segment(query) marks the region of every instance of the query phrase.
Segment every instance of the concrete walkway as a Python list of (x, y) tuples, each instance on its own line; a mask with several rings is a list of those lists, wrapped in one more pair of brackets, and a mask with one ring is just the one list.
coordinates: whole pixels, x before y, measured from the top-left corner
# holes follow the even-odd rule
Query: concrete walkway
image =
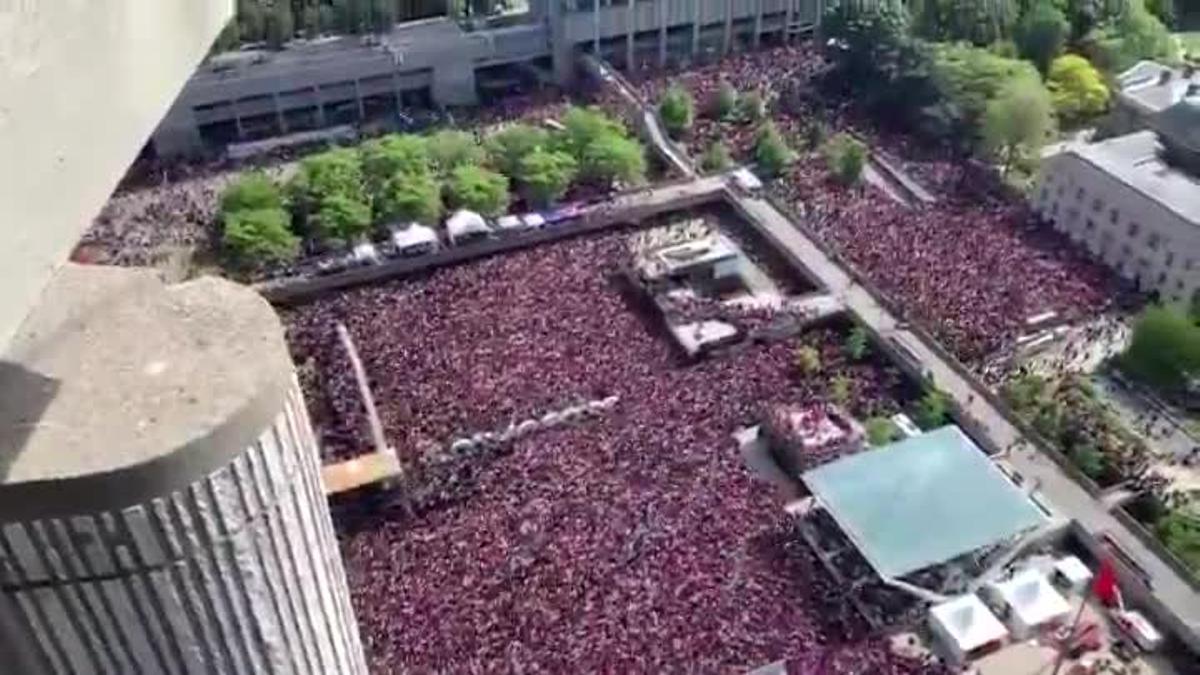
[[(894, 316), (766, 200), (748, 197), (737, 197), (743, 208), (778, 242), (820, 278), (830, 292), (884, 339), (899, 345), (931, 376), (936, 386), (953, 398), (964, 413), (978, 420), (997, 448), (1008, 448), (1021, 441), (1021, 434), (982, 395), (974, 383), (961, 376), (918, 336), (905, 328)], [(1156, 598), (1188, 627), (1193, 648), (1200, 648), (1200, 596), (1188, 583), (1110, 513), (1102, 502), (1096, 500), (1050, 459), (1021, 442), (1024, 448), (1008, 454), (1007, 462), (1027, 480), (1035, 481), (1040, 491), (1063, 516), (1074, 520), (1092, 534), (1108, 533), (1149, 575)]]

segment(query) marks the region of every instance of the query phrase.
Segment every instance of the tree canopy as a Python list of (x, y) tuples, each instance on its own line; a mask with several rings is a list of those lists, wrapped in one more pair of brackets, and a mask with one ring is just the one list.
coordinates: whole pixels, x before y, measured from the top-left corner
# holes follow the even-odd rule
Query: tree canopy
[(625, 137), (626, 133), (624, 125), (620, 122), (611, 118), (599, 108), (571, 106), (564, 115), (561, 121), (565, 129), (560, 140), (561, 148), (582, 162), (587, 149), (595, 140), (607, 136)]
[(465, 208), (490, 217), (499, 216), (506, 212), (509, 202), (509, 179), (503, 175), (474, 165), (462, 165), (453, 170), (447, 185), (447, 191), (451, 205), (456, 208)]
[(735, 113), (738, 107), (739, 99), (738, 92), (728, 81), (722, 80), (718, 87), (711, 104), (712, 114), (716, 119), (726, 120)]
[(421, 172), (405, 173), (401, 172), (394, 175), (385, 182), (376, 196), (374, 206), (377, 217), (382, 220), (411, 221), (429, 224), (436, 222), (444, 211), (439, 184), (430, 172)]
[(1103, 113), (1107, 110), (1110, 97), (1110, 92), (1101, 75), (1086, 58), (1072, 54), (1068, 54), (1055, 59), (1050, 68), (1047, 77), (1047, 83), (1055, 109), (1061, 119), (1072, 121), (1081, 121)]
[(1048, 138), (1054, 126), (1050, 98), (1047, 91), (1039, 82), (1027, 80), (1017, 80), (1012, 82), (989, 103), (986, 110), (982, 133), (984, 147), (1001, 162), (1003, 172), (1007, 173), (1018, 159), (1037, 150)]
[(351, 243), (367, 235), (371, 229), (372, 215), (370, 205), (343, 194), (335, 194), (323, 200), (314, 218), (319, 235), (328, 242)]
[(464, 165), (477, 165), (482, 163), (485, 157), (484, 149), (480, 147), (474, 134), (465, 131), (450, 129), (445, 129), (435, 133), (426, 139), (426, 147), (430, 163), (437, 172), (448, 174), (458, 167)]
[(1035, 68), (1028, 62), (1000, 56), (988, 50), (964, 44), (939, 44), (934, 47), (933, 74), (934, 79), (945, 98), (960, 110), (968, 129), (977, 129), (989, 102), (1016, 80), (1025, 80), (1040, 84), (1040, 78)]
[(1146, 309), (1136, 323), (1130, 345), (1120, 358), (1121, 367), (1131, 375), (1154, 386), (1166, 389), (1177, 389), (1186, 385), (1189, 378), (1200, 376), (1200, 327), (1195, 324), (1183, 313), (1167, 307), (1155, 306)]
[(1009, 37), (1019, 14), (1019, 6), (1015, 0), (913, 0), (910, 4), (913, 23), (918, 35), (931, 40), (946, 41), (967, 41), (979, 46), (984, 46)]
[(299, 238), (290, 231), (290, 215), (281, 208), (262, 208), (226, 212), (222, 219), (223, 230), (222, 243), (239, 264), (251, 266), (273, 262), (284, 262), (295, 258), (299, 251)]
[(360, 146), (364, 176), (371, 191), (378, 191), (385, 182), (398, 173), (417, 173), (430, 171), (431, 163), (425, 138), (411, 134), (391, 134), (381, 138), (368, 141)]
[(547, 150), (539, 148), (525, 155), (520, 162), (519, 179), (528, 198), (537, 205), (549, 205), (562, 197), (578, 172), (578, 164), (572, 156), (564, 152)]
[(860, 181), (868, 156), (868, 150), (866, 145), (849, 135), (843, 133), (835, 136), (827, 141), (824, 147), (824, 152), (827, 165), (831, 173), (836, 177), (838, 181), (846, 185), (854, 185)]
[(582, 173), (589, 179), (608, 184), (618, 181), (628, 185), (640, 184), (645, 181), (646, 163), (643, 147), (638, 142), (620, 135), (608, 134), (596, 138), (585, 149), (580, 167)]
[(278, 186), (263, 171), (252, 171), (240, 176), (224, 189), (220, 199), (220, 208), (223, 213), (243, 210), (276, 209), (283, 207), (283, 198)]
[(1041, 73), (1046, 73), (1052, 61), (1062, 50), (1070, 33), (1070, 25), (1063, 11), (1051, 0), (1038, 0), (1021, 18), (1015, 30), (1014, 39), (1021, 57), (1033, 62)]
[(724, 144), (719, 141), (715, 141), (708, 147), (701, 160), (701, 165), (704, 170), (710, 172), (719, 172), (728, 169), (732, 164), (732, 158), (728, 149)]
[(769, 177), (775, 177), (781, 175), (794, 158), (794, 154), (787, 145), (775, 126), (772, 122), (767, 122), (760, 129), (757, 136), (755, 147), (755, 158), (762, 172)]
[(492, 165), (507, 176), (514, 179), (518, 177), (521, 160), (535, 149), (549, 147), (550, 135), (546, 130), (524, 123), (517, 123), (508, 126), (490, 135), (485, 141), (484, 145)]
[(691, 128), (694, 118), (694, 101), (690, 92), (680, 86), (673, 86), (665, 92), (659, 106), (659, 114), (669, 134), (674, 137), (678, 137)]

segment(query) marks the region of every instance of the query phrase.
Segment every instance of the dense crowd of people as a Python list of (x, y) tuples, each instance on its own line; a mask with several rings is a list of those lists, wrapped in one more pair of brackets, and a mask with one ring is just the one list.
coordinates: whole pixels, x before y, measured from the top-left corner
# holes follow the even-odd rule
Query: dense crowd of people
[[(645, 99), (657, 102), (670, 85), (680, 85), (692, 91), (700, 111), (709, 110), (723, 81), (743, 95), (755, 91), (771, 104), (769, 115), (799, 156), (792, 168), (770, 188), (799, 212), (812, 229), (909, 314), (925, 323), (964, 361), (977, 367), (995, 351), (1011, 346), (1022, 333), (1027, 318), (1052, 309), (1069, 321), (1101, 313), (1119, 293), (1114, 276), (1035, 220), (1019, 198), (1007, 195), (988, 171), (947, 151), (921, 146), (909, 136), (874, 127), (845, 104), (812, 95), (825, 65), (815, 46), (807, 44), (737, 55), (720, 63), (677, 74), (644, 74), (639, 85)], [(846, 130), (868, 140), (872, 149), (913, 178), (937, 199), (934, 204), (905, 205), (870, 187), (845, 187), (832, 179), (817, 148), (809, 147), (811, 127), (819, 119), (825, 134)], [(724, 121), (702, 114), (686, 141), (693, 156), (699, 156), (715, 141), (725, 142), (735, 157), (750, 161), (757, 125), (735, 116)]]
[(627, 234), (607, 232), (435, 271), (425, 278), (360, 289), (298, 308), (285, 316), (289, 337), (326, 448), (339, 458), (368, 449), (360, 403), (333, 326), (346, 323), (364, 359), (388, 438), (407, 464), (455, 438), (544, 414), (581, 401), (617, 396), (619, 402), (603, 415), (527, 435), (473, 468), (469, 488), (411, 516), (398, 508), (381, 505), (365, 527), (344, 529), (342, 550), (373, 670), (586, 671), (743, 670), (785, 657), (827, 665), (825, 672), (918, 673), (934, 667), (894, 657), (882, 640), (867, 636), (860, 618), (794, 532), (774, 493), (747, 468), (730, 434), (742, 425), (754, 423), (763, 402), (826, 401), (831, 375), (840, 372), (854, 381), (851, 411), (863, 416), (897, 410), (901, 375), (872, 361), (848, 362), (839, 331), (826, 327), (798, 338), (821, 352), (822, 373), (800, 373), (794, 366), (795, 341), (769, 344), (681, 367), (667, 340), (646, 324), (614, 283), (613, 274), (629, 257)]

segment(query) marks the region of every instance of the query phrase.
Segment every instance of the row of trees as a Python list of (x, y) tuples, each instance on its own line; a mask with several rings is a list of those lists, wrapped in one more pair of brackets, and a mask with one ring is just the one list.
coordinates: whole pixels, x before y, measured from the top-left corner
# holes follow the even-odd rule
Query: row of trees
[(276, 48), (299, 34), (309, 38), (324, 34), (354, 34), (386, 31), (397, 22), (446, 14), (446, 0), (238, 0), (235, 20), (228, 25), (216, 44), (218, 50), (231, 49), (244, 43), (265, 42)]
[[(1100, 72), (1081, 54), (1064, 52), (1072, 43), (1072, 27), (1059, 0), (1030, 0), (994, 16), (1013, 17), (1011, 34), (1015, 42), (997, 42), (984, 47), (968, 42), (928, 42), (918, 36), (961, 37), (950, 24), (939, 34), (920, 27), (922, 7), (918, 6), (914, 28), (904, 7), (890, 2), (866, 8), (847, 2), (829, 12), (823, 24), (835, 68), (827, 83), (861, 99), (868, 110), (893, 123), (898, 122), (932, 138), (947, 139), (965, 151), (983, 149), (995, 157), (1006, 169), (1029, 158), (1056, 128), (1056, 120), (1072, 125), (1082, 123), (1108, 109), (1110, 93)], [(1155, 54), (1157, 37), (1166, 28), (1149, 14), (1140, 0), (1130, 0), (1123, 8), (1118, 21), (1122, 49), (1142, 56)]]
[(286, 260), (296, 255), (300, 237), (338, 247), (369, 236), (375, 224), (397, 222), (437, 223), (447, 208), (464, 208), (494, 217), (507, 211), (514, 185), (531, 205), (546, 206), (560, 199), (576, 181), (605, 186), (638, 184), (645, 180), (646, 164), (643, 146), (629, 136), (624, 126), (596, 108), (570, 108), (562, 118), (563, 130), (554, 132), (526, 124), (511, 124), (480, 141), (472, 132), (445, 129), (429, 135), (395, 134), (366, 142), (357, 148), (335, 148), (303, 159), (293, 177), (282, 187), (260, 173), (250, 173), (233, 184), (223, 196), (221, 214), (227, 248), (245, 263)]
[(1037, 14), (1046, 8), (1052, 9), (1065, 25), (1066, 36), (1074, 41), (1082, 41), (1113, 26), (1127, 17), (1132, 8), (1136, 14), (1144, 13), (1165, 28), (1175, 25), (1177, 16), (1174, 0), (1147, 0), (1137, 3), (1130, 0), (909, 0), (908, 5), (916, 35), (934, 41), (967, 41), (979, 46), (987, 46), (1000, 41), (1017, 38), (1021, 33), (1023, 21), (1032, 14)]

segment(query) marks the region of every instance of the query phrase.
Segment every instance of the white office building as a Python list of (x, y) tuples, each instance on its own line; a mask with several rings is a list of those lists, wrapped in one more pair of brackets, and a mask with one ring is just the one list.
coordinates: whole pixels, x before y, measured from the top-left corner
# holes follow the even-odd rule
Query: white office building
[(1200, 301), (1200, 182), (1196, 170), (1200, 147), (1200, 97), (1190, 97), (1162, 111), (1152, 120), (1156, 131), (1144, 130), (1094, 143), (1069, 143), (1058, 147), (1044, 158), (1041, 175), (1031, 197), (1036, 213), (1145, 292), (1157, 292), (1163, 302), (1182, 305)]

